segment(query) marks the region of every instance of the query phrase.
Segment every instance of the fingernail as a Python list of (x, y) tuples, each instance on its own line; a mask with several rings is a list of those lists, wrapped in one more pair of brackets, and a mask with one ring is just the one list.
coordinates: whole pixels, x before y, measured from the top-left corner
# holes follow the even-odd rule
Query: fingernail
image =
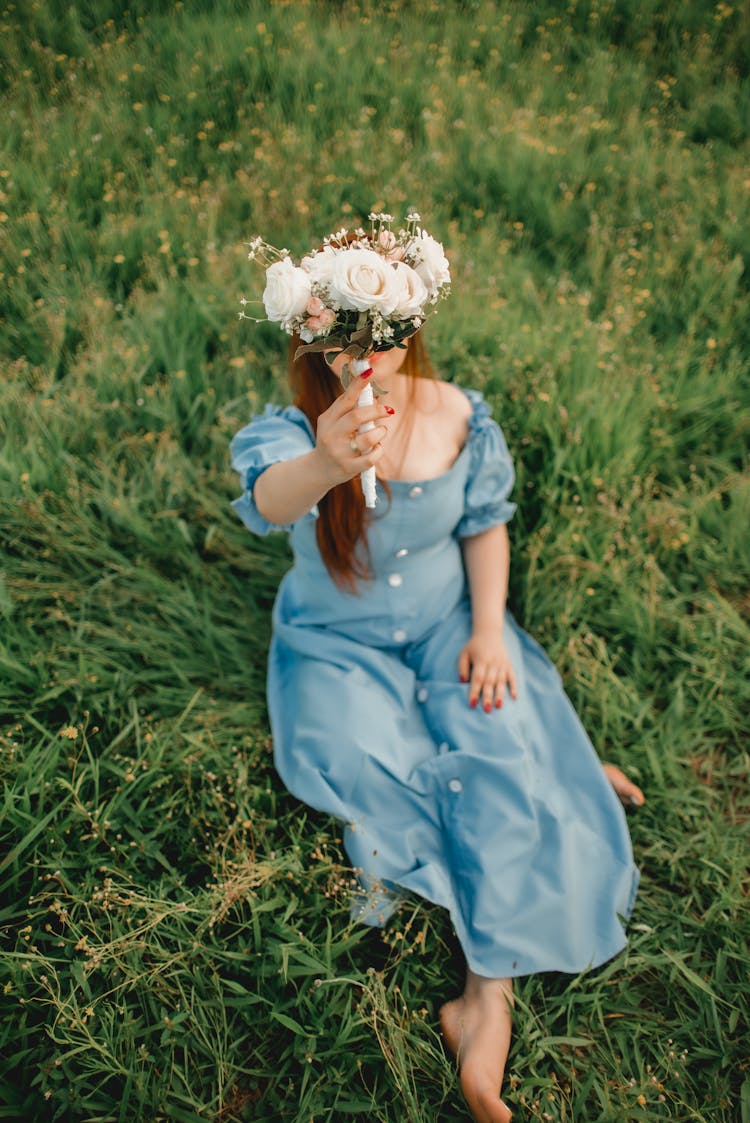
[(490, 703), (489, 702), (484, 704), (484, 709), (486, 713), (490, 713), (492, 709), (492, 707)]
[(502, 700), (498, 698), (495, 702), (495, 707), (497, 708), (501, 708), (502, 706)]
[(460, 675), (460, 682), (464, 684), (468, 682), (468, 678), (464, 675)]
[(384, 408), (387, 414), (392, 415), (396, 414), (395, 413), (395, 409), (392, 407), (388, 405), (384, 405)]
[(369, 378), (373, 373), (373, 368), (369, 368), (361, 373), (360, 377), (363, 379)]
[(472, 698), (469, 703), (471, 707), (471, 708), (475, 708), (477, 706), (478, 702), (478, 698)]

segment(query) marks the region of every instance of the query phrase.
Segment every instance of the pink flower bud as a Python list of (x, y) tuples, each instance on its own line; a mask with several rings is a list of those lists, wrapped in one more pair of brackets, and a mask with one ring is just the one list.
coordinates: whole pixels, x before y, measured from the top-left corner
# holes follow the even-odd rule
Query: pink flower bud
[(306, 307), (306, 311), (309, 316), (317, 317), (324, 309), (324, 305), (318, 296), (312, 296), (308, 302)]

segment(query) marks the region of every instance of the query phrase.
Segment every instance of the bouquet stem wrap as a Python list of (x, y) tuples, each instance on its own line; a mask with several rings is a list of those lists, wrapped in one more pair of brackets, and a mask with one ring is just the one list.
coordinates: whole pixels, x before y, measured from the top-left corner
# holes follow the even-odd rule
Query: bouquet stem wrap
[[(361, 472), (361, 482), (366, 508), (372, 508), (376, 507), (376, 474), (374, 466)], [(358, 399), (358, 406), (361, 407), (373, 404), (374, 398), (372, 387), (369, 380), (363, 387)], [(355, 378), (359, 376), (371, 366), (369, 359), (353, 359), (351, 365)], [(362, 424), (359, 429), (358, 433), (366, 433), (375, 427), (373, 420)]]

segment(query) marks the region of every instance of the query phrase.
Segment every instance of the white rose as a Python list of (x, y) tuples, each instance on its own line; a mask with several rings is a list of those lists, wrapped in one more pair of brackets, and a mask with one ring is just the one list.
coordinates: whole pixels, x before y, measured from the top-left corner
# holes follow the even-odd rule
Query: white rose
[(352, 249), (339, 252), (336, 256), (330, 283), (331, 300), (343, 309), (363, 311), (375, 310), (385, 317), (391, 315), (399, 298), (400, 290), (393, 267), (374, 251), (367, 249)]
[(295, 266), (288, 256), (282, 260), (274, 263), (266, 269), (266, 285), (263, 295), (263, 302), (269, 320), (285, 324), (304, 313), (311, 296), (311, 284), (309, 275), (302, 269)]
[(330, 281), (336, 254), (335, 250), (330, 246), (326, 246), (321, 250), (306, 256), (301, 261), (301, 267), (309, 274), (311, 281), (324, 286), (328, 285)]
[(432, 296), (443, 286), (450, 282), (449, 264), (444, 253), (443, 246), (423, 230), (419, 230), (414, 239), (409, 243), (408, 250), (415, 260), (414, 268), (425, 284)]
[(391, 266), (399, 287), (398, 300), (393, 312), (394, 317), (400, 320), (409, 319), (420, 314), (429, 297), (427, 289), (417, 272), (411, 267), (402, 262), (397, 262)]

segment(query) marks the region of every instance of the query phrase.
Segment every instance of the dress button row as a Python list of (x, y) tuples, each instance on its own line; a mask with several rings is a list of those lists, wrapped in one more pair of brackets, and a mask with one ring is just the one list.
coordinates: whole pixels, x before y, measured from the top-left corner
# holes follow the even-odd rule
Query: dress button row
[(406, 548), (401, 548), (396, 551), (394, 556), (398, 559), (405, 557), (409, 554), (409, 550)]
[(461, 781), (456, 778), (452, 778), (448, 783), (449, 790), (455, 793), (459, 793), (463, 790), (463, 786)]
[(396, 588), (401, 586), (403, 582), (403, 576), (397, 573), (393, 573), (388, 576), (388, 583), (391, 587)]
[(427, 701), (429, 697), (429, 691), (426, 687), (422, 687), (417, 690), (416, 697), (421, 704)]
[(410, 488), (408, 495), (412, 498), (417, 498), (423, 494), (423, 489), (420, 485), (416, 485)]
[(397, 643), (403, 643), (407, 638), (407, 634), (405, 630), (401, 628), (398, 628), (393, 631), (392, 636), (393, 640)]

